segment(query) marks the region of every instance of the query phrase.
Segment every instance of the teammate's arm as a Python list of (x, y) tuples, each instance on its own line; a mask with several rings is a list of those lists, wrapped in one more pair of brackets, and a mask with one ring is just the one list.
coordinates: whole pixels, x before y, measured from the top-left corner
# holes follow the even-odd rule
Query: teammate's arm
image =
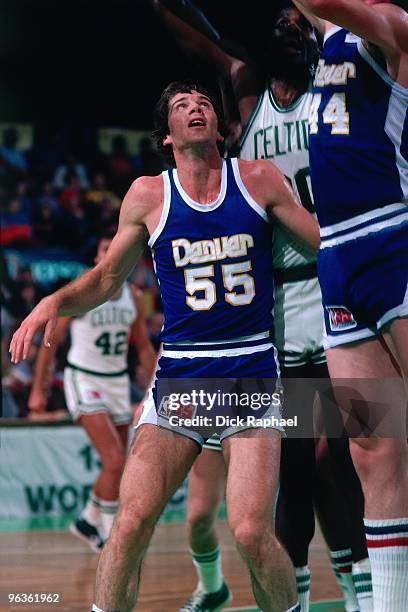
[(91, 310), (109, 299), (122, 285), (145, 248), (148, 235), (144, 220), (152, 206), (150, 188), (152, 177), (141, 177), (134, 182), (125, 197), (121, 209), (118, 230), (105, 256), (95, 267), (61, 289), (40, 301), (31, 313), (22, 323), (13, 336), (10, 346), (11, 360), (15, 363), (26, 358), (35, 335), (40, 330), (44, 330), (44, 346), (49, 347), (53, 338), (58, 316), (65, 315), (78, 315)]
[(347, 29), (359, 36), (380, 47), (386, 54), (393, 53), (399, 54), (408, 52), (408, 15), (406, 11), (392, 3), (368, 4), (362, 0), (296, 0), (298, 4), (318, 17)]
[(52, 347), (48, 349), (45, 346), (41, 345), (38, 351), (35, 364), (33, 371), (33, 377), (31, 389), (28, 401), (28, 407), (31, 412), (41, 413), (45, 411), (47, 403), (46, 383), (51, 364), (54, 358), (58, 347), (65, 335), (71, 321), (71, 317), (60, 317), (57, 322), (54, 334), (54, 341)]
[(265, 160), (259, 160), (250, 162), (239, 161), (241, 175), (247, 189), (256, 202), (264, 208), (271, 219), (279, 222), (297, 238), (311, 249), (317, 251), (320, 244), (319, 226), (315, 218), (302, 206), (292, 190), (287, 180), (275, 165)]
[(149, 339), (147, 328), (146, 314), (141, 291), (131, 284), (131, 289), (137, 310), (137, 316), (131, 328), (131, 335), (134, 345), (136, 346), (140, 364), (143, 370), (143, 378), (147, 385), (151, 380), (156, 366), (157, 356), (155, 351)]

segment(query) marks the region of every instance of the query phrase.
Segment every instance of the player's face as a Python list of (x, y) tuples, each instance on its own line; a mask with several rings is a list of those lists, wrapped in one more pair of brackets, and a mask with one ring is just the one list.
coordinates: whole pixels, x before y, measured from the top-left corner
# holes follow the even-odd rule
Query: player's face
[(297, 63), (304, 63), (309, 64), (312, 58), (318, 52), (318, 45), (314, 30), (312, 26), (300, 12), (297, 8), (286, 8), (281, 11), (274, 25), (272, 36), (274, 49), (279, 48), (280, 53), (282, 53), (289, 59)]
[(165, 139), (163, 144), (166, 145), (170, 144), (174, 147), (182, 149), (188, 146), (195, 144), (215, 143), (222, 138), (218, 131), (218, 119), (211, 101), (204, 95), (195, 91), (188, 93), (178, 93), (170, 99), (168, 105), (169, 109), (168, 118), (169, 134)]
[(112, 241), (111, 239), (106, 239), (104, 238), (99, 241), (95, 258), (95, 264), (98, 264), (102, 259), (106, 253)]

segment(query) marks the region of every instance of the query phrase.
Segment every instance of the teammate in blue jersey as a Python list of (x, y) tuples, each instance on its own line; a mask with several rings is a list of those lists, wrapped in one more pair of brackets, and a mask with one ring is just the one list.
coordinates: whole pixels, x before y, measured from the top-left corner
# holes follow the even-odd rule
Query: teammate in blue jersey
[[(375, 612), (402, 612), (408, 609), (408, 450), (406, 439), (406, 396), (394, 364), (395, 359), (405, 379), (408, 374), (408, 20), (407, 2), (383, 2), (355, 0), (297, 0), (298, 7), (303, 7), (325, 36), (324, 46), (314, 80), (314, 95), (310, 117), (310, 153), (312, 182), (322, 239), (318, 261), (319, 274), (326, 320), (326, 344), (328, 364), (332, 378), (350, 379), (350, 388), (358, 386), (360, 397), (374, 408), (374, 402), (389, 410), (384, 423), (391, 417), (400, 419), (400, 437), (355, 439), (352, 445), (354, 462), (361, 479), (365, 496), (366, 534), (372, 569)], [(383, 379), (381, 388), (367, 383), (367, 379)], [(395, 384), (391, 393), (386, 380), (394, 378)], [(366, 384), (362, 385), (357, 379), (366, 379)]]
[[(317, 222), (298, 202), (282, 174), (269, 163), (262, 161), (248, 162), (222, 159), (218, 146), (223, 140), (223, 121), (213, 96), (199, 84), (173, 83), (164, 91), (156, 109), (157, 138), (159, 143), (173, 158), (177, 169), (152, 177), (141, 177), (133, 183), (122, 204), (118, 231), (106, 255), (96, 267), (62, 289), (41, 301), (13, 336), (10, 348), (12, 361), (16, 363), (26, 356), (35, 333), (44, 327), (44, 344), (52, 343), (57, 314), (79, 314), (107, 300), (122, 284), (145, 247), (148, 236), (154, 255), (164, 306), (165, 319), (163, 335), (164, 349), (158, 365), (158, 373), (171, 379), (196, 377), (274, 378), (278, 375), (275, 351), (268, 334), (273, 303), (268, 219), (281, 223), (312, 248), (318, 249), (319, 239)], [(201, 449), (204, 439), (188, 427), (173, 429), (152, 399), (146, 403), (121, 482), (119, 511), (108, 540), (103, 549), (97, 573), (95, 610), (129, 610), (133, 608), (137, 594), (141, 564), (157, 521), (166, 502), (184, 479)], [(256, 601), (264, 611), (299, 611), (292, 565), (286, 553), (275, 537), (271, 523), (276, 493), (281, 433), (273, 427), (265, 429), (256, 426), (250, 429), (225, 429), (221, 434), (224, 455), (227, 466), (227, 499), (229, 522), (239, 550), (249, 569)]]

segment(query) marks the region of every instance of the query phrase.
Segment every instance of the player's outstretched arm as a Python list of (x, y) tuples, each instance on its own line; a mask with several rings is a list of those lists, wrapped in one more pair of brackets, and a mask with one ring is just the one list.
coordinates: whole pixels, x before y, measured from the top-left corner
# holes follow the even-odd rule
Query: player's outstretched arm
[(39, 348), (33, 372), (33, 377), (31, 389), (28, 401), (28, 407), (31, 412), (41, 413), (45, 411), (47, 404), (47, 395), (45, 390), (47, 378), (49, 373), (50, 367), (58, 347), (66, 333), (71, 321), (71, 317), (60, 317), (57, 322), (54, 334), (54, 341), (52, 347), (47, 349), (43, 344)]
[(300, 203), (283, 174), (279, 171), (277, 167), (265, 160), (246, 162), (241, 160), (239, 163), (240, 171), (243, 181), (250, 194), (259, 205), (264, 208), (271, 219), (279, 222), (299, 240), (315, 251), (319, 250), (320, 240), (319, 227), (316, 220)]
[(95, 267), (61, 289), (41, 300), (31, 313), (22, 323), (13, 336), (10, 346), (11, 359), (14, 364), (26, 358), (36, 332), (44, 330), (43, 346), (50, 347), (53, 339), (58, 316), (64, 315), (75, 316), (91, 310), (109, 299), (122, 285), (146, 246), (148, 234), (144, 223), (144, 219), (152, 205), (149, 199), (149, 185), (153, 177), (142, 177), (133, 183), (124, 199), (121, 210), (118, 230), (105, 256)]
[(399, 54), (408, 52), (408, 15), (406, 11), (392, 3), (368, 3), (363, 0), (295, 0), (298, 6), (310, 12), (317, 17), (345, 28), (357, 35), (382, 48), (385, 52)]

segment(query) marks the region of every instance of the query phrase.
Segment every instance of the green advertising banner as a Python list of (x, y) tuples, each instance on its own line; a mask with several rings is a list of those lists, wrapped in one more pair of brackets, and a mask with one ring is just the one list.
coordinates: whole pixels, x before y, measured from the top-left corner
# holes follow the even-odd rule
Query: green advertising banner
[[(0, 427), (0, 520), (42, 517), (59, 517), (78, 514), (83, 507), (100, 469), (100, 464), (97, 452), (91, 445), (83, 429), (73, 425), (61, 427), (50, 426), (20, 427)], [(167, 520), (182, 519), (184, 515), (186, 498), (186, 482), (174, 495), (167, 506), (163, 518)]]

